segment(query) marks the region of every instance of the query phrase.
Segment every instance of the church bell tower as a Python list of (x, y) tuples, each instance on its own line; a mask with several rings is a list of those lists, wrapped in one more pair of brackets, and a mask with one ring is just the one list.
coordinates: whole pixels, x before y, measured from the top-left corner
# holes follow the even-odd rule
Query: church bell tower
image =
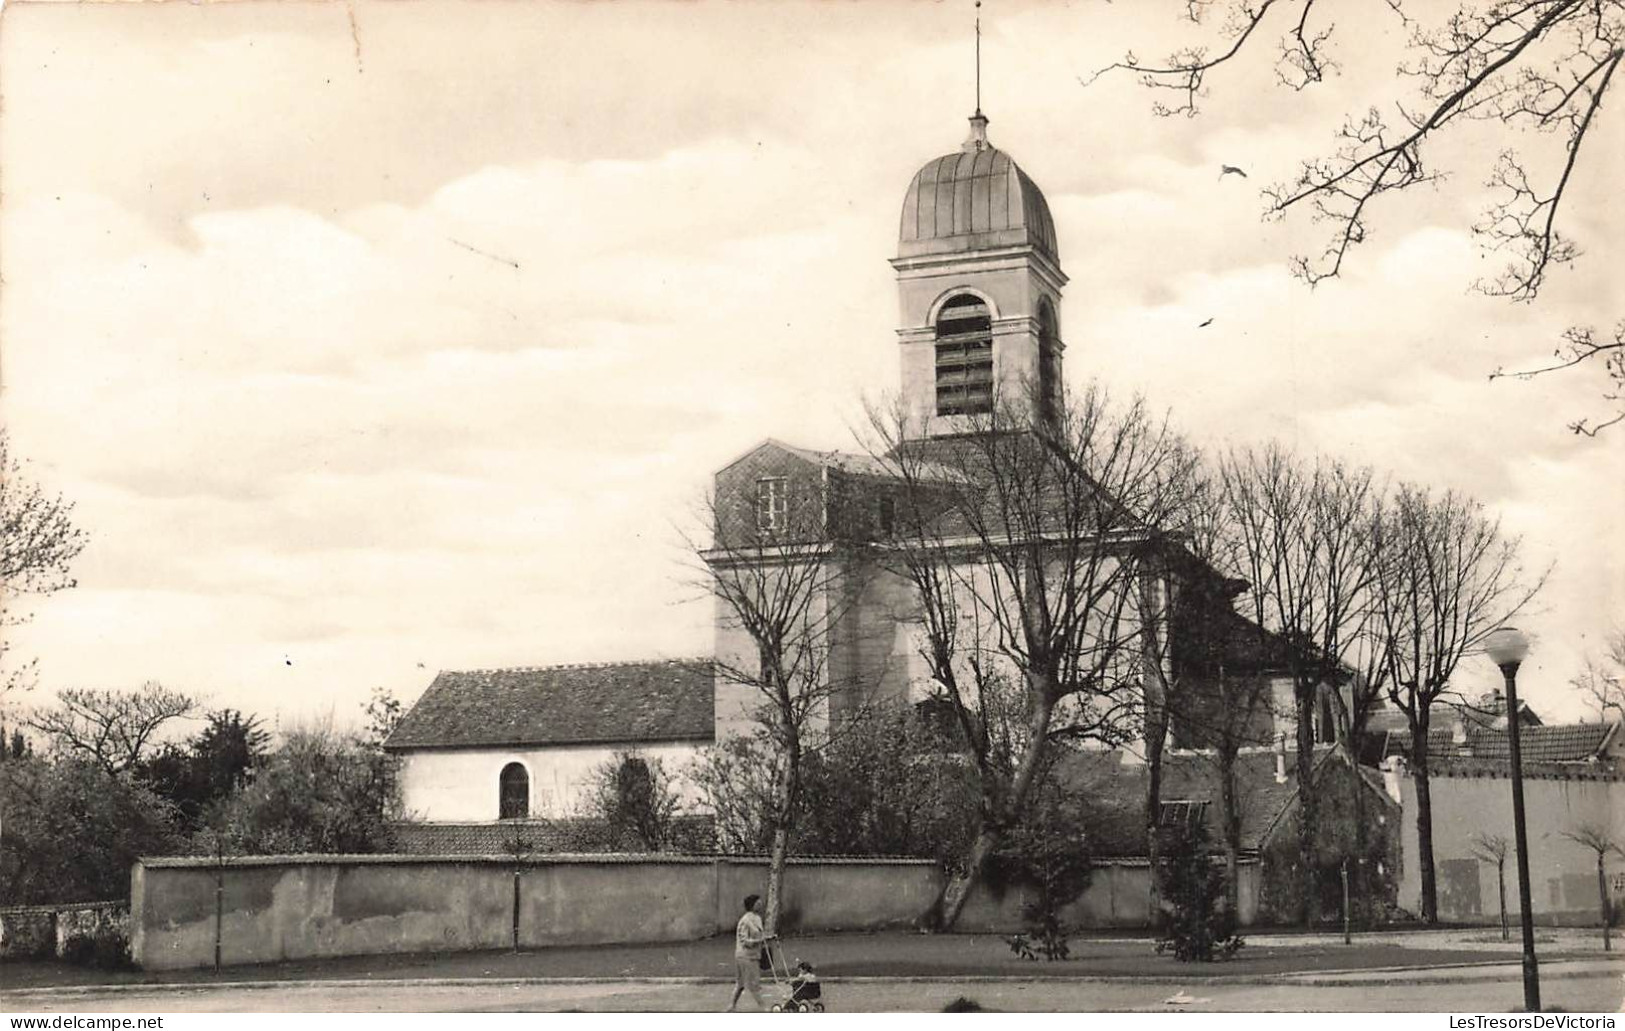
[(891, 262), (897, 273), (900, 299), (901, 390), (912, 415), (931, 437), (963, 432), (983, 424), (995, 406), (1039, 425), (1057, 409), (1061, 399), (1060, 300), (1067, 279), (1060, 267), (1053, 220), (1042, 192), (1014, 161), (987, 141), (988, 120), (978, 109), (970, 120), (970, 134), (959, 150), (927, 162), (912, 179), (903, 204), (897, 257)]

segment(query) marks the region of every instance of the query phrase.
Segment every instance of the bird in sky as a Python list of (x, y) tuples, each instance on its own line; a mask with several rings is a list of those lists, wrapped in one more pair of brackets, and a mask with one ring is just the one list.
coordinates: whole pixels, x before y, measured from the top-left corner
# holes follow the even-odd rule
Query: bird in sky
[(1204, 328), (1212, 324), (1214, 320), (1213, 316), (1208, 318), (1199, 324), (1198, 328)]
[(1244, 178), (1248, 177), (1246, 172), (1237, 166), (1227, 165), (1221, 165), (1220, 179), (1229, 174), (1235, 174)]

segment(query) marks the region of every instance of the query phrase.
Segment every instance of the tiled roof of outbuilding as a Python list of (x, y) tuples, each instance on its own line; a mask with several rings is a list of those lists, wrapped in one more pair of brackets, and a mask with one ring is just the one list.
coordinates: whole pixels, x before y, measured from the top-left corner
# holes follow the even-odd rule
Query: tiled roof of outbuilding
[[(1587, 762), (1600, 756), (1617, 724), (1566, 724), (1545, 726), (1525, 726), (1520, 729), (1520, 748), (1524, 767), (1534, 764)], [(1451, 727), (1429, 729), (1429, 760), (1468, 759), (1483, 763), (1507, 763), (1510, 759), (1510, 745), (1506, 730), (1471, 726), (1466, 729), (1464, 740), (1457, 740)], [(1410, 738), (1408, 730), (1386, 732), (1384, 755), (1409, 756)]]
[[(1520, 751), (1523, 763), (1586, 761), (1597, 756), (1615, 725), (1599, 723), (1525, 727), (1520, 728)], [(1510, 739), (1504, 730), (1474, 728), (1468, 732), (1467, 750), (1476, 758), (1506, 761), (1510, 760)]]
[[(1612, 762), (1526, 762), (1522, 763), (1522, 778), (1530, 779), (1625, 782), (1625, 772)], [(1489, 760), (1467, 756), (1429, 758), (1429, 777), (1468, 777), (1505, 778), (1510, 776), (1510, 763), (1507, 759)]]
[(634, 744), (680, 741), (711, 741), (714, 737), (714, 675), (710, 661), (686, 660), (441, 672), (388, 738), (386, 749), (585, 744)]
[[(401, 821), (389, 825), (395, 853), (405, 855), (428, 856), (513, 856), (515, 851), (532, 856), (570, 852), (597, 852), (609, 834), (604, 821), (591, 818), (535, 819), (448, 823)], [(714, 821), (709, 815), (678, 815), (673, 819), (676, 843), (708, 851), (714, 846)], [(602, 855), (604, 862), (627, 858), (623, 852)]]
[[(1391, 756), (1409, 757), (1411, 749), (1411, 736), (1408, 729), (1377, 730), (1373, 728), (1367, 733), (1381, 737), (1382, 754), (1376, 757), (1375, 762)], [(1445, 757), (1457, 755), (1465, 745), (1455, 741), (1454, 732), (1450, 726), (1430, 727), (1428, 733), (1429, 757)]]

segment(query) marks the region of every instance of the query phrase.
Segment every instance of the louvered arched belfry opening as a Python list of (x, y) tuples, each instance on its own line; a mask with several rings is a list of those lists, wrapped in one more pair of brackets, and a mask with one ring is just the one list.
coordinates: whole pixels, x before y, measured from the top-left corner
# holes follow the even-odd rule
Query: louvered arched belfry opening
[(991, 412), (993, 403), (993, 367), (992, 312), (984, 300), (972, 293), (955, 295), (943, 304), (936, 322), (936, 414), (941, 415), (965, 415)]
[(1037, 399), (1040, 414), (1047, 422), (1053, 422), (1059, 413), (1061, 402), (1061, 347), (1056, 316), (1052, 305), (1046, 298), (1039, 305), (1039, 345)]

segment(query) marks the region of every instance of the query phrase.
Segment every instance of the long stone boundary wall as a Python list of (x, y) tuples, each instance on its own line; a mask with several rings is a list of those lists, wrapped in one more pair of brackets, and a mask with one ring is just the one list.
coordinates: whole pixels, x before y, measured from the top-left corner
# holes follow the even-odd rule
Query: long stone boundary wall
[[(243, 964), (333, 956), (692, 940), (732, 931), (746, 893), (765, 894), (767, 865), (764, 859), (601, 855), (514, 857), (369, 855), (247, 857), (218, 864), (212, 858), (155, 858), (138, 861), (132, 872), (131, 931), (133, 959), (152, 970), (210, 966)], [(942, 888), (941, 872), (930, 860), (793, 859), (786, 872), (783, 928), (789, 933), (913, 926), (930, 909)], [(1081, 927), (1144, 926), (1149, 911), (1147, 867), (1131, 861), (1098, 865), (1090, 889), (1065, 915)], [(968, 901), (957, 930), (1007, 933), (1021, 928), (1023, 893), (977, 890)], [(1255, 897), (1256, 867), (1244, 868), (1243, 898)]]

